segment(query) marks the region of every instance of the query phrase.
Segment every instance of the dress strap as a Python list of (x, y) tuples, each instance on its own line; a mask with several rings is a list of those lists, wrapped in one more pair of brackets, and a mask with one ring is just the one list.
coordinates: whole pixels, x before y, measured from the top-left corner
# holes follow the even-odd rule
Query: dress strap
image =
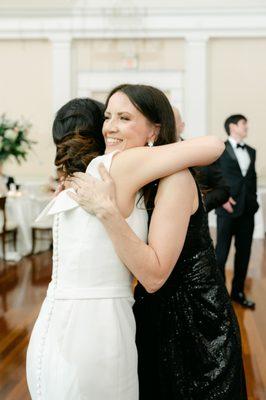
[(103, 163), (107, 171), (109, 172), (110, 170), (113, 158), (114, 155), (119, 152), (119, 150), (115, 150), (115, 151), (97, 157), (91, 161), (86, 170), (86, 172), (99, 179), (101, 179), (100, 172), (99, 174), (98, 168), (100, 163)]

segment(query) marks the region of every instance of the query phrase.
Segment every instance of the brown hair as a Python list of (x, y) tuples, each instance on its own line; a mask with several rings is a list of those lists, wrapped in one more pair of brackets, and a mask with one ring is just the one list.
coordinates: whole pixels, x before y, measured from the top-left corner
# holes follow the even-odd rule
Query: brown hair
[[(176, 142), (176, 129), (174, 115), (172, 108), (165, 94), (160, 90), (152, 86), (139, 84), (123, 84), (114, 88), (107, 97), (106, 103), (106, 107), (111, 96), (117, 92), (121, 92), (125, 94), (136, 108), (151, 122), (155, 124), (160, 124), (160, 130), (158, 136), (154, 142), (154, 146), (162, 145)], [(143, 193), (145, 205), (148, 210), (152, 210), (154, 207), (154, 200), (157, 190), (159, 179), (148, 184), (143, 187)]]
[(57, 113), (53, 125), (53, 137), (56, 147), (55, 165), (63, 168), (65, 175), (70, 175), (77, 171), (84, 172), (92, 159), (104, 153), (105, 147), (104, 139), (102, 134), (103, 116), (104, 108), (103, 104), (88, 98), (76, 98), (65, 104)]
[(99, 148), (98, 144), (94, 138), (89, 138), (88, 136), (84, 136), (78, 132), (69, 135), (62, 140), (62, 142), (57, 144), (55, 163), (56, 166), (62, 166), (65, 176), (73, 174), (75, 172), (85, 172), (88, 165), (93, 159), (102, 153)]

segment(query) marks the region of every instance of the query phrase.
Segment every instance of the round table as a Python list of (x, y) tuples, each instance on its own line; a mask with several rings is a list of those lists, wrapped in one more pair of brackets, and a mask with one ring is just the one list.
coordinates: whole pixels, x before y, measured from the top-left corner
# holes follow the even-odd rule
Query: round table
[[(32, 241), (31, 226), (39, 214), (52, 198), (51, 194), (35, 195), (25, 194), (18, 192), (16, 192), (7, 196), (6, 205), (6, 211), (7, 219), (10, 220), (16, 224), (18, 228), (17, 241), (17, 255), (14, 257), (17, 259), (21, 257), (30, 253), (32, 248)], [(39, 250), (44, 250), (49, 249), (50, 243), (41, 242), (41, 249), (39, 246)], [(12, 259), (12, 253), (11, 255), (7, 253), (7, 259)]]

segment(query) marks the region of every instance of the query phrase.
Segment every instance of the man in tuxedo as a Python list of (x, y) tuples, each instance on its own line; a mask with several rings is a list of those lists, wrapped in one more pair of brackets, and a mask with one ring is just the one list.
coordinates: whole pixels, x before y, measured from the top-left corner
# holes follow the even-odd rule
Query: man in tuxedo
[[(222, 205), (229, 199), (230, 193), (229, 187), (226, 182), (221, 171), (219, 166), (217, 162), (216, 162), (208, 166), (202, 167), (196, 169), (198, 173), (196, 177), (198, 183), (202, 191), (206, 210), (208, 212)], [(185, 124), (178, 109), (172, 106), (174, 114), (176, 126), (176, 130), (177, 138), (180, 139), (181, 135), (185, 128)]]
[(225, 278), (225, 266), (230, 248), (232, 238), (234, 235), (235, 243), (234, 274), (232, 285), (231, 298), (244, 307), (254, 309), (256, 304), (252, 301), (247, 299), (244, 292), (244, 286), (247, 273), (250, 256), (254, 226), (254, 215), (258, 209), (257, 196), (257, 181), (255, 168), (256, 150), (244, 143), (248, 130), (248, 122), (245, 116), (239, 114), (230, 116), (225, 122), (225, 129), (228, 135), (228, 139), (225, 143), (226, 147), (224, 152), (218, 161), (224, 177), (230, 188), (230, 197), (228, 201), (216, 210), (217, 216), (217, 236), (216, 255), (218, 264)]
[(12, 176), (8, 176), (3, 173), (3, 165), (4, 164), (0, 163), (0, 191), (4, 191), (2, 192), (4, 193), (9, 190), (10, 190), (12, 184), (15, 184), (14, 178)]

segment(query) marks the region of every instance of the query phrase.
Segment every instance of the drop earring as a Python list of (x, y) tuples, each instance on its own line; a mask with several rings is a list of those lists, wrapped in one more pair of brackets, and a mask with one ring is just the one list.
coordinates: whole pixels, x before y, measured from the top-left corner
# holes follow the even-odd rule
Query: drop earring
[(153, 142), (152, 141), (148, 141), (148, 145), (149, 147), (153, 147)]

